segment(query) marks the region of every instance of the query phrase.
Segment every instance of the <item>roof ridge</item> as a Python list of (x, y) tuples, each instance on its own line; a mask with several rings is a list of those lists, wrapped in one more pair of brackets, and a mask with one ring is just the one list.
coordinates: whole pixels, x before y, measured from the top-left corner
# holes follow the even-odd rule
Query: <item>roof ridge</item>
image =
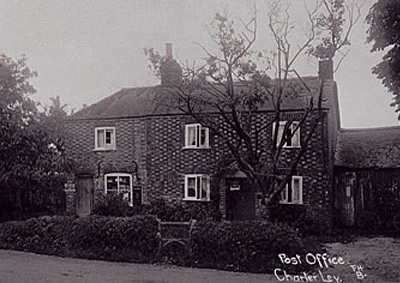
[(339, 129), (339, 132), (342, 133), (346, 133), (369, 132), (388, 131), (396, 130), (400, 130), (400, 125), (396, 126), (387, 126), (369, 127), (351, 128), (343, 128)]

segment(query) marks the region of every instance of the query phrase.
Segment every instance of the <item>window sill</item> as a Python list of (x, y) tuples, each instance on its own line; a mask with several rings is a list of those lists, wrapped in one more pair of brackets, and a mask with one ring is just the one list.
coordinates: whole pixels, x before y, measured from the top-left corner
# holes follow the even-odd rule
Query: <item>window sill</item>
[(97, 148), (93, 149), (94, 152), (98, 152), (111, 151), (116, 151), (116, 148)]
[(279, 202), (279, 204), (286, 205), (304, 205), (304, 203), (300, 202), (302, 203), (298, 202)]
[(193, 147), (185, 146), (181, 149), (186, 150), (208, 150), (212, 148), (210, 147)]
[(183, 198), (183, 201), (187, 201), (188, 202), (192, 201), (193, 202), (210, 202), (210, 200), (200, 199)]
[(286, 149), (301, 149), (301, 146), (284, 146), (281, 148)]

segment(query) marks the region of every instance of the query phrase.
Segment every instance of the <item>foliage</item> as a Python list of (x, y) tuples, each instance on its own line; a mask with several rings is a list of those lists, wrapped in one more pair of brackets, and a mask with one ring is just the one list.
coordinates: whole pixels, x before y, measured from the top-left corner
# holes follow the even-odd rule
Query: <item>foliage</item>
[(100, 199), (96, 203), (94, 208), (91, 214), (98, 215), (107, 216), (122, 217), (129, 216), (133, 215), (133, 209), (126, 200), (124, 200), (122, 195), (108, 194), (106, 195), (102, 195)]
[[(6, 182), (9, 180), (20, 180), (28, 184), (30, 180), (38, 180), (45, 176), (54, 175), (65, 171), (65, 159), (61, 152), (52, 141), (56, 139), (50, 136), (51, 129), (45, 125), (57, 115), (61, 117), (59, 112), (54, 111), (50, 111), (48, 115), (39, 111), (36, 103), (29, 97), (36, 92), (29, 80), (38, 74), (30, 70), (27, 64), (27, 58), (24, 56), (16, 61), (4, 54), (0, 56), (0, 171), (0, 180)], [(58, 120), (55, 124), (60, 125), (62, 120)]]
[(309, 50), (307, 52), (311, 55), (319, 59), (331, 59), (335, 57), (339, 57), (339, 60), (336, 69), (337, 70), (343, 60), (347, 55), (350, 50), (350, 34), (354, 26), (359, 20), (361, 16), (360, 8), (364, 4), (363, 1), (357, 0), (322, 0), (321, 3), (323, 10), (320, 14), (316, 16), (316, 26), (318, 37), (318, 44), (309, 46)]
[(273, 206), (272, 211), (272, 217), (273, 221), (281, 222), (287, 224), (298, 231), (300, 235), (305, 236), (327, 236), (331, 234), (332, 230), (332, 219), (329, 210), (323, 208), (318, 206), (292, 205), (286, 205), (278, 204)]
[(0, 197), (0, 222), (12, 220), (20, 220), (45, 215), (65, 214), (65, 197), (64, 186), (65, 180), (63, 176), (59, 175), (57, 176), (50, 176), (42, 178), (39, 180), (30, 180), (29, 183), (20, 181), (8, 182), (0, 182), (0, 188), (1, 192)]
[(390, 106), (396, 107), (396, 112), (400, 112), (400, 29), (400, 23), (399, 19), (400, 11), (400, 2), (396, 0), (379, 0), (372, 6), (366, 19), (367, 22), (370, 26), (367, 32), (368, 33), (367, 42), (373, 43), (372, 52), (382, 51), (388, 48), (388, 50), (382, 59), (383, 60), (373, 68), (373, 73), (381, 80), (383, 84), (393, 95), (394, 100)]
[[(54, 187), (48, 183), (61, 178), (63, 174), (71, 169), (72, 164), (63, 153), (62, 143), (63, 135), (61, 130), (62, 120), (67, 115), (60, 104), (59, 98), (53, 100), (53, 104), (48, 111), (40, 112), (37, 103), (30, 98), (36, 92), (29, 80), (37, 76), (36, 71), (31, 71), (27, 64), (27, 58), (23, 56), (15, 60), (3, 54), (0, 57), (0, 185), (0, 192), (2, 196), (0, 200), (0, 220), (19, 219), (40, 215), (45, 213), (52, 214), (59, 212), (51, 203), (51, 199), (59, 193), (60, 185), (54, 186), (55, 192), (49, 192)], [(46, 195), (50, 198), (46, 201), (42, 199)]]
[[(22, 221), (13, 221), (0, 224), (0, 248), (27, 251), (61, 256), (119, 261), (150, 263), (157, 259), (158, 240), (157, 235), (159, 225), (154, 216), (115, 217), (91, 216), (82, 218), (57, 216), (53, 217), (46, 216)], [(322, 246), (317, 242), (312, 243), (300, 238), (294, 229), (284, 224), (261, 221), (247, 222), (224, 222), (202, 221), (196, 224), (192, 232), (191, 253), (182, 264), (200, 267), (209, 267), (217, 269), (254, 272), (269, 272), (278, 267), (283, 267), (288, 271), (306, 271), (310, 266), (282, 266), (278, 257), (278, 253), (285, 253), (289, 255), (322, 252)]]
[(96, 216), (83, 218), (67, 217), (47, 217), (34, 218), (24, 221), (13, 221), (0, 224), (0, 248), (29, 251), (39, 253), (94, 259), (104, 259), (117, 261), (149, 262), (155, 257), (155, 253), (157, 249), (157, 222), (154, 217), (144, 216), (139, 216), (127, 218), (120, 218)]
[(310, 266), (303, 265), (295, 266), (296, 265), (283, 266), (278, 258), (278, 254), (285, 253), (289, 255), (293, 255), (297, 254), (301, 255), (310, 252), (320, 252), (321, 248), (316, 242), (312, 244), (304, 241), (297, 234), (294, 229), (285, 224), (257, 221), (252, 222), (202, 222), (197, 224), (193, 232), (193, 261), (197, 266), (217, 268), (227, 270), (254, 272), (270, 272), (275, 268), (282, 267), (288, 271), (306, 271)]
[(175, 222), (188, 221), (193, 219), (198, 220), (206, 220), (215, 221), (220, 219), (220, 216), (218, 208), (207, 203), (187, 203), (181, 204), (168, 203), (163, 199), (158, 199), (151, 202), (150, 204), (139, 207), (131, 207), (121, 196), (115, 195), (104, 195), (96, 204), (92, 214), (105, 216), (124, 217), (135, 215), (152, 215), (163, 221), (171, 221)]
[(182, 204), (170, 204), (166, 203), (163, 199), (159, 199), (152, 202), (144, 210), (146, 214), (155, 215), (163, 221), (188, 221), (193, 219), (201, 221), (201, 220), (216, 221), (220, 220), (220, 216), (218, 208), (207, 203), (190, 203), (190, 202)]

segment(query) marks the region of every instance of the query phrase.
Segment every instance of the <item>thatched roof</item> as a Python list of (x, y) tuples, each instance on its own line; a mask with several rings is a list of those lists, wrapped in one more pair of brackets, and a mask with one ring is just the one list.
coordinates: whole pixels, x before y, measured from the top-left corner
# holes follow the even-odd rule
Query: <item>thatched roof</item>
[(335, 165), (343, 167), (352, 168), (400, 168), (400, 126), (396, 126), (394, 127), (373, 128), (363, 129), (341, 129), (339, 132), (335, 156)]

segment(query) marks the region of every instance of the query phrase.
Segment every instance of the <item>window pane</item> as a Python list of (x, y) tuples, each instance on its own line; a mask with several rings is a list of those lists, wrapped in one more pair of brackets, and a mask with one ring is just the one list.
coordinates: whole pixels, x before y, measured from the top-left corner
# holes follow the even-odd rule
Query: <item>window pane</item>
[(107, 177), (107, 182), (106, 186), (107, 190), (107, 193), (113, 193), (111, 192), (117, 193), (118, 189), (117, 184), (117, 177)]
[[(300, 146), (300, 127), (295, 133), (292, 138), (292, 145), (295, 146)], [(294, 121), (292, 125), (292, 129), (294, 130), (297, 126), (298, 128), (299, 122), (295, 121)]]
[[(287, 130), (287, 134), (286, 135), (288, 138), (286, 142), (286, 146), (291, 146), (293, 145), (292, 142), (293, 137), (291, 137), (292, 133), (292, 128), (289, 127)], [(290, 137), (292, 138), (289, 138)]]
[(113, 138), (113, 130), (106, 130), (105, 141), (106, 144), (112, 144)]
[(130, 178), (126, 176), (122, 177), (119, 177), (119, 188), (121, 193), (124, 192), (130, 192)]
[(196, 127), (190, 127), (186, 128), (188, 129), (188, 145), (195, 146), (196, 144)]
[(201, 194), (200, 198), (206, 200), (208, 199), (208, 181), (206, 177), (202, 177), (201, 188)]
[(290, 181), (287, 186), (287, 201), (289, 202), (293, 202), (292, 191), (292, 184)]
[(277, 140), (277, 145), (279, 145), (283, 137), (283, 136), (285, 125), (284, 123), (279, 123), (278, 135)]
[(187, 184), (187, 196), (190, 197), (196, 197), (196, 178), (192, 177), (190, 177), (189, 179), (188, 177)]
[(104, 147), (105, 133), (105, 131), (103, 130), (97, 130), (97, 147)]
[(207, 146), (208, 142), (207, 141), (207, 135), (208, 129), (203, 127), (201, 127), (200, 130), (200, 145), (203, 146)]
[(300, 202), (300, 180), (298, 179), (293, 179), (293, 201), (296, 202)]
[(287, 185), (285, 188), (281, 193), (281, 200), (285, 202), (287, 202)]

